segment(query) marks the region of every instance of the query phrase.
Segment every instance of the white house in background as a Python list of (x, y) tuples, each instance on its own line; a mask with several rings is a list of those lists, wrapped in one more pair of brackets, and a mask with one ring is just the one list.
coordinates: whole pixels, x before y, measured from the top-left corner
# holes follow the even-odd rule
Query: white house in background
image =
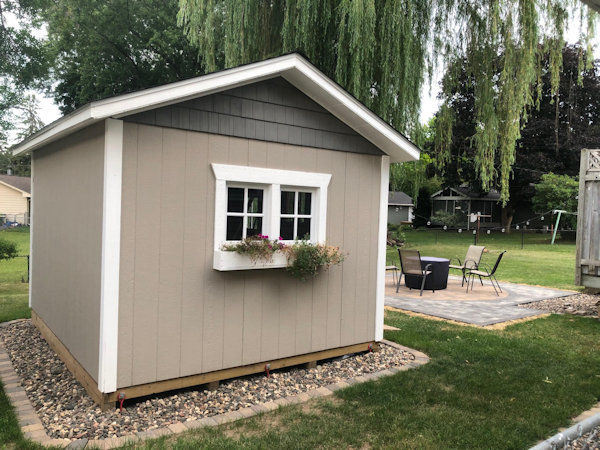
[(30, 201), (31, 195), (31, 181), (30, 177), (17, 176), (4, 174), (0, 176), (0, 220), (2, 223), (7, 222), (14, 222), (25, 225), (29, 224)]
[(397, 225), (400, 224), (411, 224), (413, 219), (413, 210), (414, 206), (412, 198), (403, 192), (399, 191), (393, 191), (388, 193), (388, 223)]

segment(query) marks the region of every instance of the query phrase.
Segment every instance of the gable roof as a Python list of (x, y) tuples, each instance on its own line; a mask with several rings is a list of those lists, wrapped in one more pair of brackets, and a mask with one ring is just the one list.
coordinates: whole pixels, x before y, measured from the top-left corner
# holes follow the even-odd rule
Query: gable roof
[(414, 206), (413, 202), (411, 197), (401, 191), (391, 191), (388, 195), (388, 205), (401, 206)]
[(293, 53), (181, 81), (92, 102), (55, 121), (13, 147), (13, 153), (17, 155), (29, 152), (70, 134), (80, 129), (108, 118), (121, 118), (128, 115), (169, 105), (264, 80), (281, 76), (354, 130), (390, 156), (391, 162), (399, 162), (417, 160), (420, 156), (418, 147), (321, 72), (306, 59), (297, 53)]
[(31, 194), (31, 178), (29, 177), (9, 175), (3, 174), (5, 175), (0, 175), (0, 183), (1, 183), (27, 194)]
[(498, 191), (494, 189), (492, 189), (486, 194), (477, 191), (466, 185), (462, 185), (457, 187), (451, 187), (449, 186), (430, 195), (430, 199), (439, 196), (444, 193), (447, 189), (452, 191), (458, 195), (456, 196), (463, 197), (466, 199), (480, 200), (499, 201), (500, 199), (500, 195)]

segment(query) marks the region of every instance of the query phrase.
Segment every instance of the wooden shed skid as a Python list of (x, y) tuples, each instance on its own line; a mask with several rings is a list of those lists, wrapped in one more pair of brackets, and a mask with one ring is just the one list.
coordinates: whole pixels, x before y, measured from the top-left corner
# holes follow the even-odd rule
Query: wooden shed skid
[(42, 335), (73, 375), (82, 385), (95, 402), (105, 411), (118, 402), (120, 394), (124, 394), (126, 399), (136, 398), (163, 392), (191, 387), (258, 373), (265, 372), (267, 367), (270, 371), (282, 368), (305, 364), (310, 368), (317, 361), (355, 353), (378, 349), (378, 345), (373, 341), (283, 358), (242, 366), (220, 370), (178, 378), (149, 383), (123, 388), (111, 393), (101, 393), (97, 386), (97, 382), (93, 378), (81, 365), (44, 322), (34, 310), (32, 310), (32, 321)]

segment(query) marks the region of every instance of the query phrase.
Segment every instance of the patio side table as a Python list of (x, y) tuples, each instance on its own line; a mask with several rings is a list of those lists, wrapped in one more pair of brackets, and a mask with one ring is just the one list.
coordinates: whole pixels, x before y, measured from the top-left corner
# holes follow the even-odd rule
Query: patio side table
[[(449, 271), (449, 266), (450, 260), (443, 258), (423, 256), (425, 257), (421, 257), (421, 263), (423, 270), (426, 265), (430, 264), (432, 273), (428, 276), (423, 290), (439, 290), (446, 289)], [(420, 276), (416, 275), (405, 274), (405, 283), (407, 287), (414, 289), (420, 289), (422, 279)]]

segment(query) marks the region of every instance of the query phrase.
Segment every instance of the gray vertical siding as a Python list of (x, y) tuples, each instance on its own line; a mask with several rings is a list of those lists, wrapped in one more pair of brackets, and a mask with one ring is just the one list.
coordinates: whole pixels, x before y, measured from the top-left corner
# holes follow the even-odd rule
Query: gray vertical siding
[(288, 82), (281, 78), (275, 78), (184, 102), (128, 116), (123, 119), (129, 122), (195, 131), (316, 148), (320, 148), (377, 155), (383, 154), (379, 149)]
[(104, 122), (80, 131), (33, 153), (35, 169), (35, 199), (33, 203), (32, 248), (32, 272), (31, 285), (32, 307), (92, 377), (97, 380), (98, 370), (102, 221), (104, 142)]
[[(326, 150), (125, 122), (124, 135), (120, 295), (119, 310), (118, 386), (122, 387), (205, 372), (372, 340), (374, 336), (377, 231), (379, 200), (380, 156)], [(212, 269), (215, 180), (209, 164), (218, 163), (332, 173), (328, 194), (327, 241), (348, 253), (346, 261), (309, 282), (301, 283), (288, 276), (283, 270), (272, 269), (234, 272), (219, 272)]]

